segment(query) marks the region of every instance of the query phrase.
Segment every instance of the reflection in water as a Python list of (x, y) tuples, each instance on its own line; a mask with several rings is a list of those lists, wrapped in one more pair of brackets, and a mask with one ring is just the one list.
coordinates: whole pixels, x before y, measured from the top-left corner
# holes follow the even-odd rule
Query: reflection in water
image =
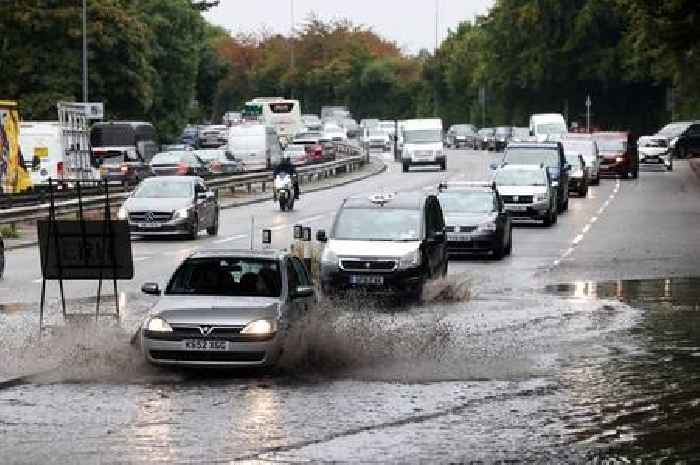
[(149, 397), (140, 400), (137, 407), (136, 414), (130, 429), (127, 434), (128, 449), (132, 454), (135, 461), (147, 463), (173, 463), (179, 458), (175, 456), (176, 445), (171, 435), (171, 429), (173, 425), (171, 396), (163, 392), (156, 390), (151, 392)]
[(273, 389), (256, 387), (247, 391), (242, 401), (242, 405), (236, 405), (236, 411), (231, 413), (235, 417), (235, 421), (231, 421), (231, 429), (229, 433), (232, 437), (242, 434), (240, 430), (253, 441), (249, 446), (254, 450), (260, 450), (271, 446), (275, 440), (286, 439), (281, 432), (279, 413), (279, 392)]
[[(700, 458), (700, 278), (673, 278), (653, 280), (618, 281), (600, 283), (584, 282), (551, 286), (546, 289), (549, 293), (579, 299), (617, 299), (643, 309), (639, 324), (611, 339), (609, 335), (590, 341), (591, 345), (562, 368), (560, 380), (569, 396), (569, 413), (562, 415), (577, 443), (599, 449), (607, 456), (622, 459), (658, 459), (666, 457), (694, 462)], [(606, 311), (604, 305), (592, 313)]]

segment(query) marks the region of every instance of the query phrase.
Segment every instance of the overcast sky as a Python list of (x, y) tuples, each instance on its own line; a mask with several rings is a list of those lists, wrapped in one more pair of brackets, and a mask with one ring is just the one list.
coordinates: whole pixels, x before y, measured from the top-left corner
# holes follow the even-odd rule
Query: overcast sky
[[(234, 33), (259, 31), (264, 27), (272, 32), (289, 33), (291, 26), (291, 6), (293, 1), (295, 24), (301, 25), (310, 12), (314, 12), (323, 19), (349, 19), (356, 23), (368, 26), (385, 38), (395, 42), (408, 53), (415, 53), (422, 48), (433, 49), (435, 42), (435, 0), (240, 0), (221, 0), (220, 5), (205, 14), (210, 22), (224, 27)], [(495, 0), (439, 0), (439, 39), (444, 39), (449, 28), (454, 29), (462, 20), (471, 19), (477, 14), (484, 14)]]

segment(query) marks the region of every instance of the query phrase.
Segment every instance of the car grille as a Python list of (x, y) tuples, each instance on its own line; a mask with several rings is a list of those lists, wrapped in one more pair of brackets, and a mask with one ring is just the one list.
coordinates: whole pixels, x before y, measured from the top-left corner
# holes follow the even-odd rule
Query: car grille
[(414, 156), (417, 157), (432, 157), (433, 155), (433, 151), (429, 150), (417, 150), (414, 152)]
[(265, 358), (265, 351), (239, 352), (226, 352), (204, 351), (175, 351), (153, 350), (149, 352), (151, 358), (161, 361), (174, 361), (197, 362), (262, 362)]
[[(210, 334), (206, 337), (210, 339), (225, 338), (232, 338), (240, 335), (242, 327), (218, 327), (214, 326)], [(173, 335), (179, 338), (203, 338), (202, 334), (200, 330), (200, 326), (185, 327), (173, 326)]]
[(477, 226), (447, 226), (446, 228), (446, 232), (462, 232), (467, 233), (475, 231), (477, 228)]
[(165, 222), (171, 220), (172, 216), (172, 212), (153, 212), (142, 211), (138, 212), (129, 212), (129, 219), (134, 222)]
[(396, 260), (353, 260), (349, 259), (347, 260), (341, 260), (341, 266), (344, 270), (349, 271), (392, 271), (397, 268)]
[(533, 203), (533, 195), (522, 195), (518, 196), (506, 195), (502, 195), (502, 201), (505, 203), (524, 204), (528, 204)]

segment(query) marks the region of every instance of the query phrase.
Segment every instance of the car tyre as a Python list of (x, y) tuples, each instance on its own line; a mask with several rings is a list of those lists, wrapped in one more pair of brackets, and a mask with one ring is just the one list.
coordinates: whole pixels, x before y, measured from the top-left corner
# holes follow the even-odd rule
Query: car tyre
[(631, 175), (632, 179), (638, 179), (639, 175), (639, 173), (638, 169), (636, 169), (632, 171)]
[(510, 256), (512, 252), (512, 227), (509, 232), (508, 241), (508, 243), (505, 249), (505, 254), (508, 256)]
[(556, 223), (557, 219), (557, 215), (554, 208), (551, 208), (547, 213), (547, 215), (544, 220), (544, 226), (549, 227)]
[(444, 161), (440, 163), (440, 170), (442, 171), (446, 171), (446, 161)]
[(672, 160), (666, 167), (667, 171), (673, 171), (673, 165)]
[(199, 228), (199, 220), (197, 216), (195, 216), (192, 224), (192, 228), (188, 235), (188, 239), (191, 240), (195, 240), (198, 238)]
[(506, 251), (505, 242), (503, 241), (498, 244), (492, 251), (492, 256), (494, 260), (500, 260), (506, 255)]
[(409, 170), (409, 166), (408, 164), (404, 162), (402, 165), (402, 171), (404, 172), (408, 172)]
[(215, 221), (213, 225), (206, 230), (208, 235), (211, 236), (216, 236), (218, 235), (219, 225), (219, 213), (217, 210)]
[(599, 173), (593, 181), (592, 184), (598, 186), (600, 183), (600, 176)]
[(580, 189), (578, 193), (580, 197), (585, 198), (587, 195), (588, 191), (588, 187), (587, 185)]
[(4, 244), (0, 238), (0, 279), (2, 279), (4, 274), (5, 264), (5, 251)]

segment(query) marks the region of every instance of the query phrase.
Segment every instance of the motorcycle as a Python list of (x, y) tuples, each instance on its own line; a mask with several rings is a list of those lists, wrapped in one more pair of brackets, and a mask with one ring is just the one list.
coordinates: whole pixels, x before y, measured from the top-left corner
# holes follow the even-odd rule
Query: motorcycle
[(293, 209), (295, 200), (294, 193), (294, 180), (288, 173), (280, 173), (275, 177), (274, 182), (275, 196), (279, 204), (281, 211), (289, 210)]

